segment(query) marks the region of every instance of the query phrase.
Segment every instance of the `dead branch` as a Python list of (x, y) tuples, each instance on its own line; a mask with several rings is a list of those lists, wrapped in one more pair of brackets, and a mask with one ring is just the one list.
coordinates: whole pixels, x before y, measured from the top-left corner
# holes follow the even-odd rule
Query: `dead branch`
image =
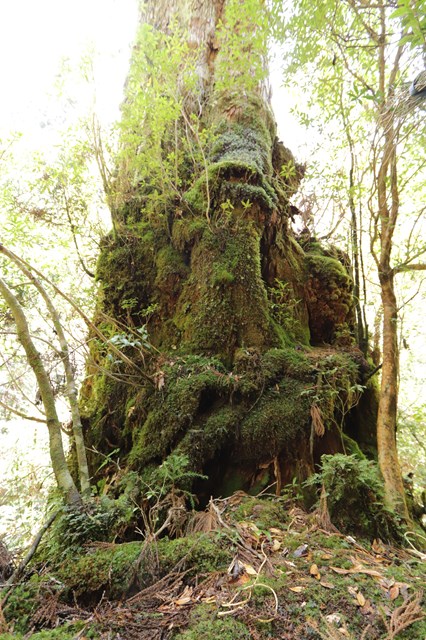
[(1, 602), (0, 609), (4, 606), (13, 590), (14, 587), (17, 586), (19, 580), (22, 575), (25, 568), (29, 563), (33, 557), (41, 541), (43, 536), (52, 524), (60, 512), (60, 510), (53, 512), (38, 532), (35, 537), (28, 552), (21, 562), (7, 581), (3, 588), (5, 594)]

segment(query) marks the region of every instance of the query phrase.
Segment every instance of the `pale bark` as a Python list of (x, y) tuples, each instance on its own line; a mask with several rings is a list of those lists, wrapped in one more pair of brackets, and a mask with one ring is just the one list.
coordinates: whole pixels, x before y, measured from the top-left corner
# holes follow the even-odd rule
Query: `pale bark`
[(89, 497), (91, 492), (90, 485), (90, 478), (78, 401), (78, 394), (73, 369), (70, 358), (68, 343), (61, 323), (59, 315), (49, 295), (38, 279), (33, 274), (17, 256), (3, 247), (2, 252), (12, 260), (37, 289), (45, 302), (47, 308), (52, 319), (53, 323), (59, 342), (61, 348), (60, 355), (64, 368), (66, 379), (66, 395), (68, 399), (71, 412), (72, 422), (72, 430), (76, 451), (81, 492), (85, 497)]
[(50, 455), (52, 466), (58, 486), (64, 495), (68, 504), (77, 506), (81, 504), (81, 497), (70, 474), (66, 461), (63, 445), (60, 422), (56, 411), (55, 400), (48, 375), (45, 369), (40, 355), (31, 338), (27, 321), (21, 305), (4, 281), (0, 278), (0, 291), (14, 318), (17, 329), (18, 338), (25, 350), (28, 362), (35, 375), (44, 407), (49, 435), (49, 441)]
[[(397, 512), (406, 522), (410, 521), (398, 457), (396, 437), (399, 371), (398, 332), (398, 313), (394, 282), (395, 273), (391, 266), (391, 260), (395, 230), (399, 212), (399, 192), (397, 172), (397, 147), (399, 136), (399, 126), (395, 120), (394, 113), (389, 109), (386, 99), (383, 98), (378, 122), (383, 138), (379, 167), (375, 176), (377, 191), (377, 212), (374, 238), (372, 240), (372, 254), (378, 270), (383, 311), (382, 338), (383, 363), (381, 377), (381, 386), (377, 424), (377, 435), (379, 466), (384, 479), (385, 499), (387, 506)], [(382, 96), (385, 96), (386, 80), (386, 19), (384, 5), (380, 7), (381, 29), (378, 50), (379, 87)], [(396, 54), (389, 82), (393, 82), (398, 71), (401, 52), (400, 47)], [(379, 249), (376, 253), (374, 242), (379, 238)], [(388, 84), (389, 91), (393, 85)]]
[(162, 0), (148, 0), (143, 6), (141, 14), (141, 24), (146, 23), (161, 31), (166, 32), (171, 22), (176, 21), (188, 34), (188, 43), (190, 47), (199, 51), (197, 66), (197, 76), (200, 82), (200, 90), (203, 95), (211, 83), (214, 70), (214, 62), (217, 52), (217, 48), (215, 35), (216, 27), (223, 14), (225, 4), (225, 0), (182, 0), (178, 1)]
[(397, 338), (397, 304), (394, 289), (394, 281), (393, 274), (381, 274), (380, 278), (383, 313), (383, 363), (381, 375), (381, 385), (379, 407), (377, 423), (377, 436), (379, 464), (384, 480), (386, 502), (393, 509), (402, 516), (405, 520), (409, 519), (397, 450), (396, 437), (396, 427), (398, 392), (399, 356)]

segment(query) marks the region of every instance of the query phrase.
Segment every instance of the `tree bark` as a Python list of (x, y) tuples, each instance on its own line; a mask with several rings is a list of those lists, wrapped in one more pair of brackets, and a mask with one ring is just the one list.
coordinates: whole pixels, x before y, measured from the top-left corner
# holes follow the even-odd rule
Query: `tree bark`
[[(378, 118), (378, 127), (383, 139), (382, 149), (378, 148), (374, 151), (380, 159), (377, 172), (374, 176), (377, 190), (377, 212), (375, 216), (375, 231), (371, 243), (372, 255), (377, 265), (383, 311), (382, 332), (382, 350), (383, 364), (381, 374), (381, 388), (377, 424), (377, 439), (379, 464), (384, 480), (386, 502), (389, 508), (393, 509), (408, 523), (409, 517), (398, 457), (396, 437), (399, 372), (399, 357), (397, 336), (398, 326), (398, 312), (394, 284), (395, 271), (391, 267), (394, 234), (399, 214), (399, 191), (397, 169), (397, 148), (401, 123), (396, 120), (393, 108), (389, 105), (386, 93), (391, 94), (399, 68), (399, 62), (403, 49), (401, 45), (397, 48), (389, 79), (386, 59), (387, 37), (386, 7), (382, 3), (379, 7), (380, 21), (380, 36), (377, 42), (379, 85), (381, 100)], [(378, 251), (375, 245), (378, 240)]]
[(397, 303), (394, 288), (394, 277), (392, 273), (380, 274), (381, 296), (383, 311), (383, 344), (382, 348), (383, 358), (383, 364), (381, 374), (381, 383), (380, 398), (377, 425), (377, 436), (379, 464), (384, 479), (386, 500), (387, 504), (407, 521), (409, 520), (401, 471), (398, 458), (396, 439), (396, 428), (399, 374), (399, 361), (397, 327)]

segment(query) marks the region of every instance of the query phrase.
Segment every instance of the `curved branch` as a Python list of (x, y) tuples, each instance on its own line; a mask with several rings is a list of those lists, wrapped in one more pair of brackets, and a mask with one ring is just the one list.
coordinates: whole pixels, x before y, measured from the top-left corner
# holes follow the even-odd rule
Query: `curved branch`
[(104, 343), (108, 343), (108, 346), (111, 352), (132, 368), (138, 371), (139, 374), (152, 385), (155, 386), (153, 379), (147, 374), (129, 358), (112, 343), (108, 341), (107, 337), (99, 329), (88, 317), (74, 300), (62, 291), (50, 280), (44, 274), (8, 249), (0, 242), (0, 252), (7, 256), (14, 261), (18, 260), (21, 264), (25, 266), (38, 276), (45, 282), (52, 287), (54, 291), (68, 302), (71, 306), (80, 316), (86, 324)]
[(0, 406), (6, 410), (26, 420), (34, 421), (39, 423), (46, 424), (46, 419), (42, 419), (34, 416), (29, 416), (26, 414), (8, 405), (0, 400)]
[(48, 375), (43, 364), (41, 357), (31, 338), (25, 314), (18, 300), (8, 287), (4, 280), (0, 278), (0, 293), (8, 306), (14, 318), (17, 329), (18, 337), (25, 351), (27, 358), (36, 378), (45, 411), (46, 419), (49, 435), (49, 445), (51, 462), (58, 486), (63, 493), (69, 505), (81, 505), (81, 497), (73, 480), (67, 465), (63, 445), (60, 422), (56, 411), (55, 400)]
[(70, 357), (68, 345), (60, 319), (59, 315), (51, 299), (46, 290), (40, 282), (22, 262), (19, 258), (10, 257), (12, 260), (36, 288), (42, 297), (45, 303), (52, 320), (59, 342), (61, 348), (60, 355), (64, 367), (67, 385), (66, 395), (67, 395), (71, 411), (72, 419), (72, 428), (76, 450), (81, 489), (83, 496), (90, 496), (90, 478), (83, 434), (81, 419), (78, 402), (78, 394), (73, 370)]
[(44, 534), (52, 524), (61, 510), (59, 510), (51, 514), (51, 515), (38, 532), (35, 537), (28, 552), (21, 562), (7, 581), (4, 587), (5, 595), (0, 604), (0, 609), (4, 606), (8, 599), (16, 583), (20, 578), (25, 568), (29, 563), (34, 555), (39, 545)]

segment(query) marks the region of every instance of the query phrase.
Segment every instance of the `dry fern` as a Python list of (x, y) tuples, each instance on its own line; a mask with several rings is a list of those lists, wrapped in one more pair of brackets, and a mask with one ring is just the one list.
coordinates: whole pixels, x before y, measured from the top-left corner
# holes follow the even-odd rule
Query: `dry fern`
[(421, 605), (423, 595), (423, 591), (419, 591), (409, 598), (392, 612), (389, 622), (383, 615), (383, 618), (387, 632), (386, 640), (394, 640), (399, 633), (416, 622), (421, 620), (426, 616)]
[(312, 422), (316, 436), (322, 437), (325, 433), (325, 429), (324, 422), (322, 416), (321, 409), (315, 404), (311, 404), (310, 410)]

